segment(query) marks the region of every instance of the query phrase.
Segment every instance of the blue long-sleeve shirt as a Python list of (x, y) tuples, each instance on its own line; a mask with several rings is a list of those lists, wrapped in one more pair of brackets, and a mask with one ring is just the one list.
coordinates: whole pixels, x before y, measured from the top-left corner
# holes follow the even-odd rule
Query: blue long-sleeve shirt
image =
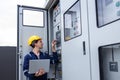
[(32, 51), (24, 57), (24, 61), (23, 66), (24, 75), (28, 78), (30, 79), (28, 80), (47, 80), (47, 74), (45, 74), (41, 76), (38, 77), (34, 76), (36, 74), (30, 74), (28, 73), (29, 69), (29, 61), (32, 60), (39, 59), (40, 58), (41, 59), (50, 59), (50, 63), (53, 63), (53, 60), (55, 64), (56, 63), (58, 62), (58, 57), (57, 52), (53, 52), (53, 56), (51, 57), (52, 56), (48, 56), (50, 55), (42, 52), (40, 52), (39, 58), (32, 52)]

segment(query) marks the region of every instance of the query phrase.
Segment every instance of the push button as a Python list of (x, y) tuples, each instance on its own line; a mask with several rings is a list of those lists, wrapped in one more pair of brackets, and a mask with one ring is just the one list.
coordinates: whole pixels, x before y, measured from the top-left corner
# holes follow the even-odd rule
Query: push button
[(120, 1), (119, 1), (117, 2), (116, 3), (116, 7), (120, 7)]

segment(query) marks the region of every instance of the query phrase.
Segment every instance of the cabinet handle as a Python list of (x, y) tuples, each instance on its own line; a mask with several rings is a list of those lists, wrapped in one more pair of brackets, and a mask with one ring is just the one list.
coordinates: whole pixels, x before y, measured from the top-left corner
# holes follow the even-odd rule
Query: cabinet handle
[(86, 55), (86, 50), (85, 41), (83, 41), (83, 55)]

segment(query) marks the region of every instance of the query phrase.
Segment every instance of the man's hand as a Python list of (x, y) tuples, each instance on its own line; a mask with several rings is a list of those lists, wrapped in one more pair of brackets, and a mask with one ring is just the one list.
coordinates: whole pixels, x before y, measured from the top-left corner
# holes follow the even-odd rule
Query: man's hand
[(55, 49), (56, 41), (57, 40), (53, 40), (52, 43), (52, 52), (56, 52), (56, 47)]
[(36, 77), (41, 76), (45, 74), (45, 72), (43, 68), (42, 68), (37, 72), (35, 74)]

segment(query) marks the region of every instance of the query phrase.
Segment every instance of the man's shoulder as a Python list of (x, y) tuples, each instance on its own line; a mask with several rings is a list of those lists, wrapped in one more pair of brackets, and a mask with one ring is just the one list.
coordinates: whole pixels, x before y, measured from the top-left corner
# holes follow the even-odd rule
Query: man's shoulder
[(32, 54), (31, 53), (27, 53), (25, 56), (25, 58), (32, 58)]

